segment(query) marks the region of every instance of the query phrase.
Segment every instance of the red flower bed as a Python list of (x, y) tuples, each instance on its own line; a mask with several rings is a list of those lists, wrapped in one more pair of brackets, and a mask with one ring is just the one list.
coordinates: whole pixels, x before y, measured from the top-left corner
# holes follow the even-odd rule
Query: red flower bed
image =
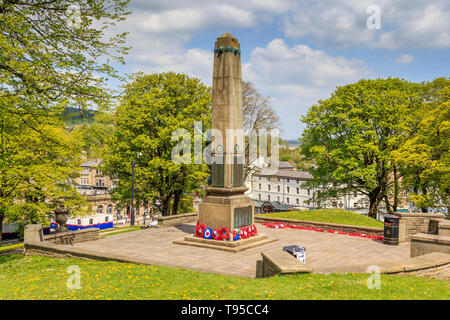
[[(263, 223), (261, 224), (269, 228), (282, 229), (288, 228), (295, 229), (313, 231), (320, 232), (324, 232), (325, 230), (321, 228), (305, 227), (294, 225), (288, 225), (281, 223)], [(330, 233), (346, 235), (352, 236), (356, 236), (364, 238), (374, 239), (379, 240), (383, 240), (385, 236), (377, 236), (364, 234), (356, 233), (349, 233), (344, 231), (330, 230), (326, 230), (326, 232)]]

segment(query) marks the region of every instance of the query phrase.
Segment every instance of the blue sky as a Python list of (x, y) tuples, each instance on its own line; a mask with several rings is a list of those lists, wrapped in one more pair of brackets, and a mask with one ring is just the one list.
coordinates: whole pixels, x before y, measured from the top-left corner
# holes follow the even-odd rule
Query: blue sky
[[(200, 78), (207, 86), (212, 84), (213, 45), (217, 37), (226, 32), (232, 33), (240, 41), (242, 54), (243, 80), (252, 82), (262, 95), (271, 97), (273, 106), (281, 119), (281, 136), (287, 139), (295, 139), (301, 136), (303, 125), (299, 119), (318, 99), (327, 99), (336, 86), (355, 82), (362, 78), (397, 77), (419, 82), (450, 75), (450, 2), (446, 0), (417, 1), (413, 0), (330, 0), (326, 1), (250, 0), (243, 1), (231, 0), (131, 0), (129, 9), (134, 12), (118, 27), (118, 31), (129, 31), (128, 44), (133, 47), (126, 59), (128, 64), (118, 69), (122, 73), (141, 71), (148, 73), (170, 71), (181, 72)], [(372, 22), (378, 8), (380, 28), (369, 29), (366, 21)], [(367, 11), (372, 4), (377, 8)]]

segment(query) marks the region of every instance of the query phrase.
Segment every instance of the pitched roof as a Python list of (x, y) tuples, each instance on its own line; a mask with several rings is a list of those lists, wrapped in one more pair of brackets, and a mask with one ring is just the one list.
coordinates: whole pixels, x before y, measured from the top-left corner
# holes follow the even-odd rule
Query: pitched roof
[(280, 178), (294, 179), (301, 180), (309, 180), (313, 178), (313, 177), (309, 172), (298, 170), (279, 170), (274, 173), (273, 171), (269, 170), (269, 168), (263, 168), (260, 173), (256, 173), (253, 175), (262, 176), (272, 176)]
[(279, 164), (279, 169), (294, 169), (294, 167), (287, 161), (280, 161)]

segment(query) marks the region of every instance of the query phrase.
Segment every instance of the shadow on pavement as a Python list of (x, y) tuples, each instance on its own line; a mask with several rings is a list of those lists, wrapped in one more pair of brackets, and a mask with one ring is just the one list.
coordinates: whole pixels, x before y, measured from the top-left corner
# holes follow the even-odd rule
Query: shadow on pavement
[(177, 229), (185, 233), (190, 234), (194, 234), (195, 228), (195, 226), (194, 225), (186, 224), (182, 224), (174, 226)]

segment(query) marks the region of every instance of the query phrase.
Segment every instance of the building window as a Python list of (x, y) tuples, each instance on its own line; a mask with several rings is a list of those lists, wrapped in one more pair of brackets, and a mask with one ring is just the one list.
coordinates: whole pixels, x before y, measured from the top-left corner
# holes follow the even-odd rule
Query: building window
[(290, 181), (290, 179), (287, 179), (287, 183), (291, 182)]
[(268, 188), (268, 190), (269, 192), (271, 187), (269, 183)]
[(260, 202), (261, 200), (261, 194), (258, 194), (258, 198)]
[(289, 203), (289, 197), (286, 198), (288, 205)]
[(280, 186), (277, 186), (277, 189), (279, 193), (280, 191)]
[(108, 222), (109, 218), (109, 216), (106, 216), (105, 218), (105, 222)]
[(108, 204), (107, 208), (107, 212), (108, 214), (112, 214), (112, 210), (113, 208), (112, 204)]
[(103, 206), (101, 205), (99, 205), (97, 209), (97, 213), (103, 213)]
[(89, 219), (89, 225), (93, 225), (93, 219)]
[(299, 188), (297, 187), (296, 189), (298, 195), (299, 193)]
[(268, 201), (270, 201), (270, 195), (268, 195)]
[(354, 191), (354, 197), (357, 197), (357, 191)]
[(81, 225), (82, 221), (81, 223), (81, 219), (78, 219), (77, 222), (78, 225)]
[(259, 184), (259, 190), (261, 190), (261, 184)]
[(287, 187), (287, 193), (289, 193), (290, 189), (291, 188)]
[(309, 197), (310, 195), (310, 190), (308, 188), (307, 193)]
[(299, 199), (297, 197), (296, 202), (298, 205), (299, 203)]

